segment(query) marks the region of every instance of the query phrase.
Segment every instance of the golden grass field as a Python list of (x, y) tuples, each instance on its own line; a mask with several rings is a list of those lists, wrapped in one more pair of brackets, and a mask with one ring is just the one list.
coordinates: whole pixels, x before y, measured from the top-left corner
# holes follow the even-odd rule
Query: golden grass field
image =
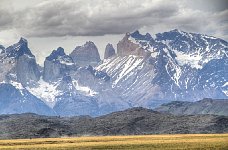
[(82, 150), (89, 149), (135, 149), (139, 150), (154, 149), (162, 150), (179, 149), (177, 150), (184, 149), (198, 149), (213, 150), (215, 149), (228, 150), (228, 134), (179, 134), (175, 135), (150, 135), (128, 136), (109, 136), (87, 137), (61, 138), (51, 138), (29, 139), (5, 140), (0, 140), (0, 149), (11, 149), (15, 150), (20, 149), (46, 149), (50, 150), (63, 149), (84, 149)]

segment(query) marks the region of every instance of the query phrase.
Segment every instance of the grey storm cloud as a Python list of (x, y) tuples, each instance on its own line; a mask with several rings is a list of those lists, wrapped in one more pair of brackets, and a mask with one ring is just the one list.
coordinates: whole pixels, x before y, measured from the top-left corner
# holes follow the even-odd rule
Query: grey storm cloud
[[(227, 17), (228, 13), (227, 9), (223, 9), (218, 11), (206, 11), (189, 7), (188, 6), (188, 0), (180, 1), (174, 0), (170, 1), (164, 0), (124, 0), (126, 1), (118, 0), (54, 0), (56, 1), (47, 0), (34, 6), (29, 7), (23, 10), (18, 10), (12, 13), (12, 11), (3, 11), (0, 7), (0, 29), (7, 27), (15, 28), (24, 35), (32, 37), (57, 37), (69, 35), (72, 36), (97, 36), (109, 34), (121, 34), (138, 29), (142, 29), (154, 32), (176, 28), (187, 31), (214, 34), (227, 39), (228, 21)], [(193, 5), (192, 1), (190, 5)]]
[[(19, 13), (18, 20), (15, 22), (20, 22), (21, 18), (25, 23), (26, 29), (18, 23), (18, 27), (26, 31), (22, 31), (32, 36), (63, 36), (67, 35), (78, 36), (94, 36), (108, 34), (120, 34), (137, 29), (141, 27), (152, 23), (160, 18), (166, 19), (178, 13), (178, 7), (170, 3), (165, 5), (160, 2), (154, 1), (146, 1), (142, 2), (136, 1), (131, 0), (131, 1), (103, 1), (99, 0), (95, 2), (90, 0), (86, 0), (82, 1), (54, 1), (56, 2), (47, 1), (37, 6), (32, 9)], [(25, 30), (30, 29), (29, 32)]]
[(3, 8), (0, 6), (0, 30), (6, 29), (12, 26), (13, 24), (13, 19), (14, 21), (13, 14), (9, 13), (11, 12), (9, 11), (8, 10)]

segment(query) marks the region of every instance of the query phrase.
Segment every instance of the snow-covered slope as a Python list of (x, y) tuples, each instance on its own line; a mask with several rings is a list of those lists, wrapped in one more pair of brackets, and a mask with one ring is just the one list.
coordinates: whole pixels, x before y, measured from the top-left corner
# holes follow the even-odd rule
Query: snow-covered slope
[(155, 95), (158, 95), (160, 90), (158, 86), (151, 84), (152, 79), (156, 76), (156, 72), (154, 72), (154, 66), (152, 65), (141, 57), (132, 55), (128, 55), (130, 56), (125, 56), (123, 57), (119, 56), (104, 60), (104, 62), (95, 69), (100, 70), (101, 70), (108, 73), (107, 74), (111, 77), (113, 90), (117, 91), (117, 92), (122, 98), (125, 101), (129, 104), (129, 107), (136, 106), (148, 106), (148, 103), (152, 102), (151, 99), (153, 97), (158, 97)]
[(117, 57), (107, 59), (96, 69), (106, 72), (111, 76), (113, 88), (117, 90), (125, 100), (126, 100), (134, 106), (140, 105), (148, 107), (152, 106), (158, 102), (154, 101), (179, 100), (197, 100), (205, 97), (220, 98), (227, 98), (227, 88), (226, 83), (228, 79), (227, 49), (228, 45), (226, 41), (209, 36), (185, 32), (177, 30), (172, 30), (172, 31), (159, 34), (156, 35), (156, 39), (153, 39), (149, 34), (143, 35), (137, 31), (131, 34), (127, 33), (123, 39), (118, 43), (117, 50)]
[(202, 69), (205, 64), (214, 59), (222, 59), (225, 55), (227, 58), (228, 54), (227, 47), (228, 45), (226, 41), (210, 36), (199, 34), (192, 33), (188, 33), (183, 31), (180, 31), (176, 29), (169, 32), (167, 32), (161, 33), (156, 35), (156, 40), (165, 44), (173, 51), (176, 56), (176, 60), (178, 61), (178, 64), (182, 66), (187, 64), (194, 68), (198, 69)]

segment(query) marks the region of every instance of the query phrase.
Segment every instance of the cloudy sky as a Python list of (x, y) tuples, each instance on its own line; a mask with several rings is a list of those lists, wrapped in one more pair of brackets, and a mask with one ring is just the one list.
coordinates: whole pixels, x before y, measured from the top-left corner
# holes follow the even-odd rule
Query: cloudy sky
[(133, 32), (134, 30), (138, 30), (143, 33), (149, 32), (153, 35), (159, 32), (165, 32), (176, 28), (184, 31), (201, 33), (211, 35), (228, 40), (228, 0), (0, 0), (0, 44), (6, 47), (18, 41), (20, 37), (25, 37), (29, 42), (29, 47), (35, 55), (39, 63), (42, 64), (45, 57), (54, 49), (61, 46), (65, 49), (66, 53), (70, 53), (76, 46), (84, 44), (87, 41), (93, 41), (98, 47), (101, 57), (103, 57), (104, 49), (107, 43), (112, 43), (114, 46), (120, 40), (126, 32)]

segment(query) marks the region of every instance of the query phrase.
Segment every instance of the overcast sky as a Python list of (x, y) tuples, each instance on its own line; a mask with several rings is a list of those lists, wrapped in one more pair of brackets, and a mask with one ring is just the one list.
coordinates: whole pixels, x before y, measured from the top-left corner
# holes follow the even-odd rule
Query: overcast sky
[(111, 43), (115, 46), (126, 32), (131, 32), (138, 30), (143, 33), (149, 32), (153, 35), (159, 32), (165, 32), (176, 28), (188, 32), (194, 32), (211, 35), (221, 38), (227, 41), (228, 39), (228, 0), (0, 0), (0, 44), (6, 47), (18, 41), (20, 37), (25, 37), (29, 42), (29, 47), (35, 55), (38, 63), (42, 64), (45, 57), (54, 49), (60, 46), (64, 48), (66, 53), (70, 53), (76, 46), (84, 44), (87, 41), (92, 41), (97, 45), (102, 59), (106, 44)]

